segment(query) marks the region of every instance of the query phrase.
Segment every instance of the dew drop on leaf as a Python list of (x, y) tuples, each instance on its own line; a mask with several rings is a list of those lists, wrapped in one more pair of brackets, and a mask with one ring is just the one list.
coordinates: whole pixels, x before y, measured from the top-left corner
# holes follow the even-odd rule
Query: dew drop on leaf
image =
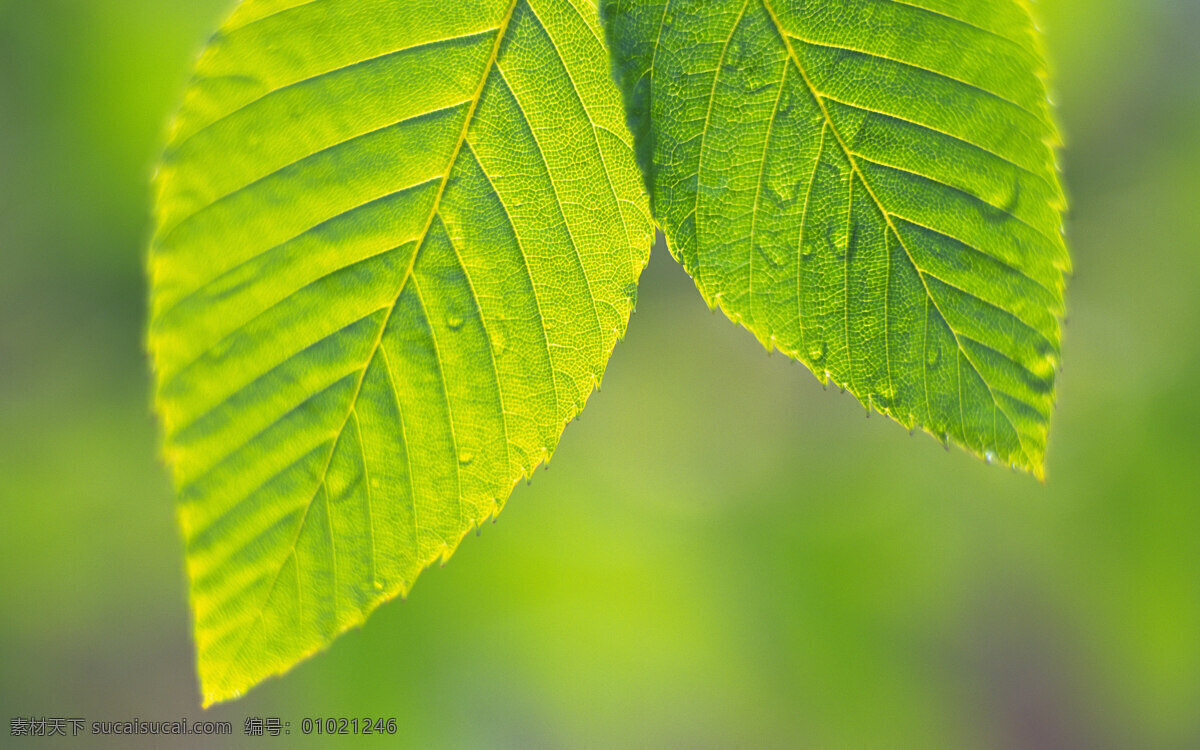
[(935, 346), (928, 350), (926, 356), (926, 363), (931, 368), (937, 367), (941, 358), (940, 348)]

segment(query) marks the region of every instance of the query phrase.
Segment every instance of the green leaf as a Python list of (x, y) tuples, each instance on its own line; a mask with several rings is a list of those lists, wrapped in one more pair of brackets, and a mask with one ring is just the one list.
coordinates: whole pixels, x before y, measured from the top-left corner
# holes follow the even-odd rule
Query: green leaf
[(1064, 200), (1056, 169), (1057, 136), (1047, 100), (1038, 32), (1021, 0), (607, 0), (606, 27), (657, 219), (664, 228), (672, 252), (691, 274), (705, 299), (750, 330), (764, 343), (806, 364), (822, 382), (831, 382), (901, 423), (1041, 476), (1059, 352), (1064, 279), (1070, 263), (1060, 230)]
[(407, 592), (421, 569), (450, 555), (465, 534), (499, 511), (517, 481), (549, 458), (566, 423), (580, 412), (626, 326), (652, 239), (652, 223), (594, 6), (570, 0), (247, 0), (239, 5), (200, 58), (156, 178), (157, 227), (149, 260), (152, 291), (149, 343), (157, 378), (156, 402), (178, 491), (204, 703), (226, 701), (320, 649), (384, 601)]

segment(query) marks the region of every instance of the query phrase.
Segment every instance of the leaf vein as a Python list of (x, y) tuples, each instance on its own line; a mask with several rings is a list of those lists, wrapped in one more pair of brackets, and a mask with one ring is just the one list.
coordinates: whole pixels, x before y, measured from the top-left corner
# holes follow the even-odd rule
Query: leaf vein
[(1041, 121), (1044, 117), (1021, 104), (1001, 94), (974, 83), (938, 70), (909, 61), (880, 53), (859, 48), (825, 42), (820, 42), (799, 36), (792, 32), (788, 32), (789, 36), (794, 40), (806, 45), (851, 53), (892, 63), (927, 73), (974, 90), (1020, 110), (1025, 113)]

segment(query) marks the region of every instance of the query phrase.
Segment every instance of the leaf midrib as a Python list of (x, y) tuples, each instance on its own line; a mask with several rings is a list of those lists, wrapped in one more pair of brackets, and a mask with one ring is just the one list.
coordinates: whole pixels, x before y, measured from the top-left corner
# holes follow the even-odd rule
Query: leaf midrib
[[(417, 239), (412, 256), (397, 286), (397, 290), (361, 369), (344, 418), (331, 445), (323, 466), (319, 473), (319, 482), (298, 524), (296, 533), (283, 560), (294, 555), (316, 497), (326, 482), (329, 467), (359, 398), (366, 374), (380, 349), (383, 336), (396, 309), (440, 208), (453, 168), (459, 157), (491, 72), (495, 68), (500, 51), (516, 8), (522, 0), (512, 0), (496, 30), (496, 38), (487, 62), (481, 73), (479, 84), (473, 95), (455, 146), (449, 159), (425, 223)], [(250, 635), (261, 621), (285, 566), (282, 562), (268, 587), (253, 621), (243, 632), (242, 639), (223, 673), (219, 684), (224, 686), (230, 673), (248, 643)]]

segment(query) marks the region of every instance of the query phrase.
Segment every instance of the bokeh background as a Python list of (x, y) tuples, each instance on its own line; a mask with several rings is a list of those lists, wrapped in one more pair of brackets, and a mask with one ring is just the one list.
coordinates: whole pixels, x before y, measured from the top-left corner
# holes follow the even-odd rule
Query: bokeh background
[[(292, 723), (291, 748), (303, 716), (395, 716), (403, 744), (422, 747), (755, 746), (834, 748), (1198, 748), (1200, 743), (1200, 49), (1200, 4), (1193, 0), (1041, 0), (1068, 147), (1063, 157), (1073, 208), (1068, 224), (1076, 264), (1046, 484), (977, 461), (863, 411), (708, 309), (660, 244), (642, 283), (639, 313), (581, 421), (570, 426), (549, 470), (516, 491), (498, 523), (466, 541), (449, 565), (424, 575), (407, 601), (390, 603), (332, 648), (236, 703), (201, 713), (193, 667), (184, 576), (168, 478), (158, 459), (142, 340), (149, 175), (165, 126), (200, 45), (228, 8), (225, 0), (0, 0), (0, 720), (20, 716), (231, 720), (236, 734), (224, 744), (261, 746), (238, 736), (246, 716), (277, 716)], [(183, 746), (221, 746), (221, 741), (180, 739)]]

